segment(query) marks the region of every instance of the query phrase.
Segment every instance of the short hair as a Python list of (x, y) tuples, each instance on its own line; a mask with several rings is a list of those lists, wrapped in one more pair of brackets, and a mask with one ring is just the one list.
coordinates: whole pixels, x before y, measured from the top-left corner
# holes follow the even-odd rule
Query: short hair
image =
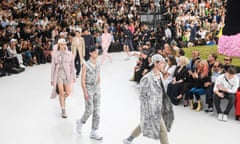
[(218, 57), (216, 53), (213, 53), (211, 54), (214, 59), (216, 60)]
[(234, 66), (230, 66), (227, 68), (227, 72), (230, 74), (236, 74), (236, 70)]
[(185, 51), (182, 49), (180, 49), (179, 52), (180, 55), (183, 56), (185, 55)]

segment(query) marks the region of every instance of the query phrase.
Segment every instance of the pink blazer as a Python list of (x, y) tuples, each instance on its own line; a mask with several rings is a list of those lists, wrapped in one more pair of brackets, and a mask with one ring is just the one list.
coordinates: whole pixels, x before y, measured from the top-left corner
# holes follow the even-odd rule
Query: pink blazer
[(109, 48), (110, 44), (111, 44), (112, 36), (110, 33), (105, 34), (107, 33), (103, 33), (101, 37), (102, 43), (102, 48), (104, 49)]
[[(51, 98), (55, 98), (57, 96), (56, 89), (57, 80), (58, 74), (59, 65), (61, 61), (60, 51), (53, 51), (52, 53), (52, 57), (51, 74), (51, 83), (52, 81), (54, 85), (52, 91)], [(67, 80), (69, 80), (71, 83), (72, 86), (73, 82), (76, 78), (75, 68), (74, 63), (74, 59), (71, 52), (67, 51), (64, 54), (63, 66), (66, 74)]]

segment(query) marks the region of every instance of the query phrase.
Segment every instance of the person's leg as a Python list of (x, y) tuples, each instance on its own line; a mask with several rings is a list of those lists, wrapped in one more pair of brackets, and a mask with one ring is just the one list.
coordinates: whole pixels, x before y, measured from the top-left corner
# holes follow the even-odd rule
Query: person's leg
[(108, 53), (109, 46), (108, 48), (107, 46), (106, 51), (106, 55), (109, 59), (110, 62), (112, 62), (112, 58), (111, 54)]
[(58, 85), (59, 96), (59, 100), (62, 112), (62, 118), (67, 118), (65, 107), (65, 102), (64, 98), (65, 100), (64, 91), (63, 81), (59, 81), (58, 79), (57, 87)]
[(79, 76), (81, 63), (80, 62), (80, 57), (78, 53), (77, 54), (75, 58), (75, 62), (74, 60), (75, 64), (76, 72), (77, 78)]
[(191, 111), (193, 108), (193, 92), (195, 89), (196, 88), (192, 88), (188, 93), (187, 91), (188, 94), (190, 107)]
[(100, 94), (96, 94), (94, 95), (93, 96), (93, 110), (92, 125), (92, 130), (90, 136), (90, 138), (97, 140), (101, 140), (104, 138), (98, 134), (97, 130), (99, 129), (100, 115)]
[(92, 97), (90, 94), (88, 100), (85, 100), (85, 111), (80, 121), (81, 121), (81, 123), (85, 124), (89, 117), (92, 115), (93, 111), (93, 102)]
[(124, 144), (128, 144), (132, 143), (133, 140), (138, 137), (141, 133), (141, 128), (139, 124), (134, 130), (129, 137), (123, 140), (123, 142)]
[(64, 98), (68, 97), (69, 95), (70, 97), (71, 89), (71, 84), (64, 84), (64, 89), (65, 93), (64, 94)]
[(221, 103), (221, 98), (215, 94), (213, 95), (214, 101), (214, 103), (218, 114), (221, 114), (222, 112), (220, 105)]
[(130, 137), (134, 138), (133, 139), (138, 137), (141, 133), (141, 131), (142, 133), (141, 128), (139, 124), (134, 130), (131, 135)]
[(231, 112), (230, 111), (232, 108), (234, 104), (235, 100), (235, 95), (233, 94), (226, 94), (224, 95), (227, 100), (228, 98), (228, 103), (226, 108), (224, 112), (225, 115), (227, 115)]
[(161, 119), (160, 124), (160, 144), (169, 144), (167, 132), (167, 128), (166, 127), (163, 119)]
[(93, 110), (92, 125), (92, 130), (98, 130), (99, 126), (100, 116), (100, 94), (95, 94), (93, 97)]
[(102, 47), (102, 51), (103, 51), (101, 59), (101, 64), (104, 64), (104, 62), (107, 56), (107, 52), (105, 47)]

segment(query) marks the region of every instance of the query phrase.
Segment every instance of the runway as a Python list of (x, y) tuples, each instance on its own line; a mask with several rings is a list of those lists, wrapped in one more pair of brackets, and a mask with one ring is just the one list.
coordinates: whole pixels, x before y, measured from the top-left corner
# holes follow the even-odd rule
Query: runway
[[(102, 66), (101, 75), (101, 109), (100, 132), (104, 138), (101, 142), (89, 139), (91, 124), (91, 117), (83, 129), (82, 135), (77, 134), (75, 127), (75, 121), (82, 116), (84, 109), (84, 100), (81, 89), (80, 78), (78, 78), (74, 86), (74, 90), (71, 97), (66, 100), (66, 107), (68, 118), (63, 120), (60, 116), (60, 109), (58, 99), (50, 99), (51, 90), (50, 79), (50, 64), (40, 65), (26, 68), (26, 71), (20, 74), (0, 78), (0, 91), (1, 95), (0, 106), (0, 144), (122, 144), (122, 139), (127, 137), (140, 122), (140, 108), (138, 94), (135, 82), (129, 81), (133, 74), (133, 68), (136, 63), (136, 58), (132, 58), (128, 61), (124, 61), (125, 55), (122, 53), (113, 53), (113, 63), (107, 62)], [(174, 107), (175, 117), (175, 121), (169, 136), (170, 144), (239, 144), (240, 123), (234, 120), (233, 109), (228, 122), (222, 122), (218, 121), (216, 112), (207, 115), (204, 111), (198, 112), (192, 111), (187, 107), (180, 106)], [(132, 144), (158, 144), (161, 142), (139, 136)]]

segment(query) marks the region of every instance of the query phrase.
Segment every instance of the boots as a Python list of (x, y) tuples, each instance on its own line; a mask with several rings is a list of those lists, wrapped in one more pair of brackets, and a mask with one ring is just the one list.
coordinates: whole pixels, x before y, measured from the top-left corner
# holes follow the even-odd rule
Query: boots
[(201, 101), (199, 99), (197, 102), (197, 106), (196, 111), (199, 112), (201, 110), (202, 106)]
[(189, 105), (191, 110), (193, 110), (193, 100), (189, 100)]

